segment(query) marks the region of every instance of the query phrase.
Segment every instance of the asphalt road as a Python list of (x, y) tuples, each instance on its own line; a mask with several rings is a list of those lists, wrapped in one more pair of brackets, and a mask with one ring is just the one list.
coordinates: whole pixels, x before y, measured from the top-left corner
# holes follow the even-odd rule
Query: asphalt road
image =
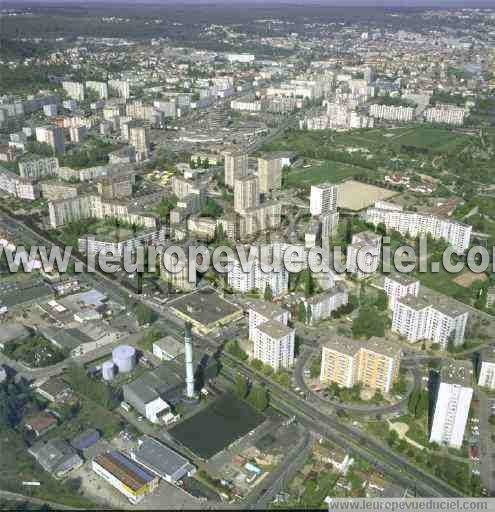
[(382, 472), (391, 476), (410, 489), (415, 489), (418, 495), (429, 497), (455, 497), (460, 496), (459, 492), (443, 481), (414, 465), (405, 458), (393, 451), (387, 446), (371, 436), (342, 423), (333, 416), (322, 413), (318, 408), (303, 400), (296, 394), (270, 381), (259, 374), (255, 374), (251, 369), (241, 366), (235, 361), (236, 369), (227, 368), (226, 358), (232, 359), (229, 354), (224, 354), (224, 371), (240, 372), (249, 379), (260, 382), (270, 389), (271, 395), (271, 403), (289, 415), (295, 415), (300, 423), (304, 424), (311, 430), (334, 441), (340, 446), (365, 459)]

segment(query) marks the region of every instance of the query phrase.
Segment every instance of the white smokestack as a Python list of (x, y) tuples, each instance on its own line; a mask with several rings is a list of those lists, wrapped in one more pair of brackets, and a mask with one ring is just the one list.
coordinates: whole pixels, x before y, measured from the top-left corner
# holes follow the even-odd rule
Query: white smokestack
[(191, 399), (195, 398), (195, 384), (194, 380), (193, 359), (192, 335), (191, 332), (191, 325), (188, 321), (185, 325), (185, 334), (184, 338), (185, 348), (186, 381), (186, 397)]

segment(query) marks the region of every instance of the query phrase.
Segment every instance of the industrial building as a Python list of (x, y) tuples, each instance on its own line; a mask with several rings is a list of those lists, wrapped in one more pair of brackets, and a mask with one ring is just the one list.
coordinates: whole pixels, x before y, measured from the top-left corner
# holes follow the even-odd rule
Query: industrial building
[(197, 469), (184, 457), (168, 447), (149, 436), (145, 436), (139, 440), (137, 449), (131, 452), (131, 458), (156, 475), (170, 483), (174, 484), (186, 476), (193, 476)]
[(136, 462), (131, 460), (118, 451), (101, 454), (92, 461), (92, 467), (95, 472), (123, 494), (133, 504), (139, 503), (144, 497), (152, 492), (158, 487), (159, 481), (159, 477), (152, 473)]
[(221, 297), (213, 288), (208, 287), (193, 292), (184, 296), (169, 302), (169, 307), (177, 316), (185, 321), (191, 322), (193, 329), (202, 334), (208, 334), (218, 327), (230, 324), (242, 318), (242, 309)]
[(140, 414), (153, 423), (159, 423), (161, 418), (170, 413), (170, 404), (174, 404), (179, 402), (181, 398), (185, 380), (175, 373), (169, 365), (161, 365), (155, 369), (146, 373), (137, 379), (123, 386), (123, 392), (124, 400), (137, 410)]
[(183, 343), (179, 342), (174, 336), (168, 335), (158, 340), (153, 343), (153, 354), (158, 358), (163, 361), (167, 361), (174, 360), (178, 356), (183, 353), (184, 349)]

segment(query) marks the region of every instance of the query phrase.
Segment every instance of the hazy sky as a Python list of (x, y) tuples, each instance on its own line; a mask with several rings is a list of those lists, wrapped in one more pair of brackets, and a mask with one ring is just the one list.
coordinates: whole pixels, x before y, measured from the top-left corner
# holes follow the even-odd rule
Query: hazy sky
[(4, 3), (13, 4), (43, 4), (47, 5), (62, 4), (100, 4), (104, 5), (127, 4), (144, 4), (163, 5), (172, 4), (176, 5), (185, 4), (189, 5), (222, 4), (228, 4), (261, 5), (267, 6), (277, 4), (308, 5), (333, 6), (354, 6), (358, 5), (369, 6), (386, 7), (395, 6), (399, 7), (418, 6), (434, 6), (438, 7), (449, 6), (462, 6), (466, 7), (487, 6), (491, 6), (495, 7), (495, 0), (16, 0), (16, 2), (8, 1)]

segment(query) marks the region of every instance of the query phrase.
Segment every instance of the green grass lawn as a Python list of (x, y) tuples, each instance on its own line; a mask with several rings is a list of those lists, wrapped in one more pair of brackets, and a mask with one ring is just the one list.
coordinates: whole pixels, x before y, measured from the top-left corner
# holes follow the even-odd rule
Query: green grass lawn
[(429, 150), (436, 153), (455, 153), (459, 151), (471, 141), (471, 136), (454, 133), (444, 129), (428, 127), (418, 127), (418, 128), (404, 132), (401, 136), (395, 137), (391, 140), (394, 145), (400, 145), (413, 146)]
[(303, 167), (288, 171), (284, 179), (284, 183), (286, 187), (296, 187), (302, 185), (314, 185), (325, 182), (338, 183), (351, 178), (356, 175), (361, 174), (366, 174), (370, 172), (369, 170), (349, 164), (332, 161), (325, 161), (320, 165), (313, 165), (310, 167)]

